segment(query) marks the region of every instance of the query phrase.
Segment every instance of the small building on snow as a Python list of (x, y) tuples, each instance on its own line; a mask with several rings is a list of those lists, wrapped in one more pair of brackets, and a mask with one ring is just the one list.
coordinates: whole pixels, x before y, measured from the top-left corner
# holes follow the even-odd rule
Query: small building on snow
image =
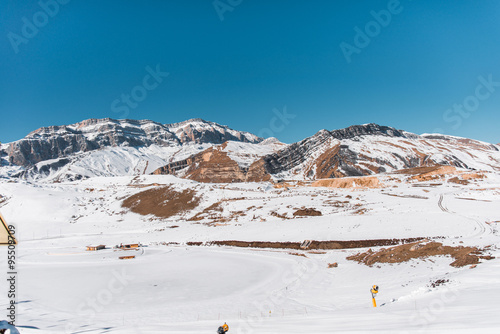
[(86, 249), (88, 251), (96, 251), (100, 250), (105, 249), (105, 245), (96, 245), (98, 246), (90, 245), (92, 246), (87, 246)]

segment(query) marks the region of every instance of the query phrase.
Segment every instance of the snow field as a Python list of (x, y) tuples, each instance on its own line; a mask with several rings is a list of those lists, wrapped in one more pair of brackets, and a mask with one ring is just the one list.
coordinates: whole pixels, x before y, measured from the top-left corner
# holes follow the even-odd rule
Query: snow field
[[(22, 333), (210, 333), (226, 320), (230, 326), (230, 333), (322, 333), (341, 332), (426, 333), (469, 332), (494, 333), (500, 326), (500, 321), (495, 315), (500, 309), (496, 300), (500, 293), (500, 262), (496, 259), (480, 263), (475, 269), (450, 267), (451, 257), (435, 257), (391, 265), (384, 264), (367, 267), (345, 258), (366, 249), (328, 250), (324, 254), (282, 249), (248, 249), (228, 247), (184, 246), (187, 241), (237, 240), (256, 241), (349, 240), (421, 237), (445, 237), (437, 241), (452, 245), (482, 246), (493, 245), (491, 255), (500, 257), (498, 232), (500, 192), (498, 176), (490, 176), (487, 180), (465, 186), (445, 183), (438, 186), (417, 187), (398, 183), (382, 189), (352, 190), (300, 187), (285, 190), (272, 188), (268, 183), (219, 185), (201, 184), (169, 176), (105, 177), (74, 182), (50, 184), (0, 181), (0, 194), (8, 198), (0, 208), (9, 223), (17, 226), (19, 241), (18, 324)], [(166, 219), (138, 215), (121, 209), (121, 200), (133, 194), (154, 187), (153, 183), (169, 185), (180, 190), (193, 187), (202, 198), (200, 206), (191, 212)], [(197, 222), (186, 220), (216, 202), (221, 202), (221, 217), (230, 219), (219, 226), (213, 226), (210, 217)], [(293, 218), (293, 212), (300, 207), (314, 208), (322, 212), (324, 216)], [(137, 251), (114, 251), (111, 246), (139, 241), (146, 246)], [(369, 287), (379, 284), (378, 308), (372, 308)], [(96, 252), (85, 252), (85, 245), (106, 244), (108, 249)], [(136, 259), (118, 260), (119, 255), (135, 255)], [(431, 284), (439, 280), (449, 281), (432, 289)], [(359, 206), (368, 209), (364, 214), (355, 214)], [(0, 257), (0, 267), (5, 267), (6, 257)], [(326, 268), (333, 261), (339, 264), (337, 268)], [(243, 211), (246, 215), (233, 217), (236, 211)], [(0, 291), (5, 291), (5, 283), (0, 279)], [(288, 219), (271, 216), (275, 211)], [(166, 242), (176, 242), (180, 245), (161, 245)], [(302, 252), (306, 257), (289, 254)]]

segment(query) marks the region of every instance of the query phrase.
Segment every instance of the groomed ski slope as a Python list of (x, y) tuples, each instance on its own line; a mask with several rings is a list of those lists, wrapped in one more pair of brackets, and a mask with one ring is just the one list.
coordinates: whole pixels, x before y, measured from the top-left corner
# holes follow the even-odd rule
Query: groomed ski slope
[[(367, 249), (330, 250), (314, 253), (283, 249), (254, 249), (208, 246), (185, 246), (190, 241), (233, 240), (253, 241), (352, 240), (387, 238), (436, 237), (446, 245), (493, 246), (489, 254), (498, 257), (499, 185), (499, 178), (493, 174), (479, 184), (461, 185), (445, 182), (418, 188), (401, 182), (382, 189), (355, 190), (300, 187), (285, 191), (274, 189), (265, 183), (255, 184), (209, 185), (167, 177), (156, 176), (111, 178), (95, 178), (84, 181), (56, 184), (31, 184), (0, 181), (0, 194), (7, 199), (0, 208), (3, 216), (18, 229), (18, 324), (21, 333), (214, 333), (223, 322), (229, 323), (231, 333), (370, 333), (496, 333), (499, 327), (500, 263), (498, 259), (482, 262), (475, 269), (450, 267), (451, 257), (434, 257), (397, 264), (381, 264), (370, 267), (350, 261), (346, 257)], [(124, 212), (119, 199), (149, 188), (130, 187), (131, 183), (148, 185), (156, 182), (169, 185), (178, 189), (193, 188), (203, 197), (199, 208), (188, 214), (164, 219)], [(212, 203), (224, 199), (244, 198), (226, 202), (223, 214), (229, 217), (231, 212), (247, 210), (247, 214), (216, 226), (185, 220)], [(324, 216), (287, 219), (271, 216), (271, 211), (290, 216), (295, 207), (316, 207)], [(139, 242), (145, 246), (136, 251), (114, 251), (112, 245)], [(372, 308), (369, 290), (372, 284), (379, 284), (378, 308)], [(104, 244), (109, 248), (96, 252), (85, 252), (85, 245)], [(333, 206), (330, 201), (345, 201), (348, 195), (353, 206)], [(368, 209), (365, 214), (354, 214), (359, 207)], [(134, 255), (135, 259), (119, 260), (123, 255)], [(436, 287), (430, 285), (438, 280), (448, 281)], [(338, 268), (328, 268), (328, 263), (338, 262)], [(6, 257), (2, 256), (0, 266), (6, 268)], [(2, 279), (0, 289), (6, 291), (6, 284)], [(6, 309), (5, 299), (1, 299), (1, 308)], [(257, 203), (252, 210), (248, 202)], [(299, 252), (307, 257), (289, 254)]]

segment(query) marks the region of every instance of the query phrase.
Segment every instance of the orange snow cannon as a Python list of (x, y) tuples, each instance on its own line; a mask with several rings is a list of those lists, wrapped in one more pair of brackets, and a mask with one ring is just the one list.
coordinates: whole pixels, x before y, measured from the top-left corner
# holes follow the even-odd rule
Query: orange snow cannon
[(224, 325), (220, 326), (218, 329), (217, 333), (220, 334), (226, 334), (224, 333), (228, 332), (229, 328), (227, 324), (225, 322)]
[(375, 297), (378, 292), (379, 288), (377, 285), (373, 285), (370, 291), (372, 295), (372, 299), (373, 307), (377, 307)]

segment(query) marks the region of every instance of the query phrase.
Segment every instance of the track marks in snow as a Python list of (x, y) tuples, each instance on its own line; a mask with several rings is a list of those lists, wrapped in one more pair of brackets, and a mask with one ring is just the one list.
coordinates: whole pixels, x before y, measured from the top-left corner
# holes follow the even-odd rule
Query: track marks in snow
[(457, 213), (449, 210), (444, 203), (444, 194), (440, 194), (439, 200), (438, 201), (438, 205), (440, 209), (444, 212), (454, 215), (462, 217), (474, 222), (476, 226), (473, 231), (479, 231), (470, 237), (476, 237), (484, 235), (489, 235), (493, 234), (493, 230), (491, 226), (490, 226), (484, 222), (478, 220), (478, 219), (468, 216)]
[(440, 209), (444, 212), (449, 213), (451, 214), (452, 212), (451, 213), (443, 203), (444, 197), (444, 195), (442, 194), (440, 194), (440, 197), (438, 201), (438, 205)]

